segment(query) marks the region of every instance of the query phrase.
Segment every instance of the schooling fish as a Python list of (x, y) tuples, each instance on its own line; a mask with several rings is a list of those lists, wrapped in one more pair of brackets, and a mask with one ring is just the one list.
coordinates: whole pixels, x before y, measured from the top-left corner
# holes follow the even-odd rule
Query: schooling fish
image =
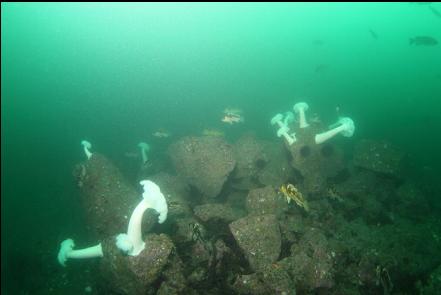
[(435, 38), (427, 36), (417, 36), (413, 38), (410, 38), (409, 40), (409, 44), (411, 45), (413, 44), (419, 46), (434, 46), (438, 44), (438, 42)]

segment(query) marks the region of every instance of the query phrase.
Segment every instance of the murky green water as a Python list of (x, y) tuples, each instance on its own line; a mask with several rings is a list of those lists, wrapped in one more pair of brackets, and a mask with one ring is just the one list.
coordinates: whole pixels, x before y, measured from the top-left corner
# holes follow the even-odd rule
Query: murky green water
[[(260, 138), (278, 140), (269, 121), (274, 114), (288, 110), (299, 100), (308, 101), (311, 113), (318, 113), (322, 121), (331, 124), (340, 116), (350, 116), (356, 123), (356, 134), (343, 142), (349, 152), (354, 143), (363, 138), (384, 139), (395, 144), (408, 154), (409, 174), (432, 184), (438, 178), (441, 161), (441, 44), (410, 44), (409, 38), (427, 36), (441, 42), (441, 19), (435, 12), (441, 10), (441, 4), (379, 3), (351, 4), (346, 3), (170, 4), (26, 4), (2, 3), (1, 20), (1, 120), (2, 244), (2, 291), (8, 289), (8, 294), (23, 294), (33, 288), (41, 292), (44, 278), (56, 270), (42, 270), (34, 258), (49, 252), (55, 257), (59, 240), (69, 233), (80, 232), (83, 224), (71, 172), (73, 165), (84, 158), (79, 141), (86, 139), (92, 141), (97, 150), (121, 164), (126, 153), (136, 151), (138, 141), (151, 142), (153, 157), (167, 147), (151, 134), (164, 129), (175, 138), (185, 135), (195, 135), (207, 128), (223, 131), (231, 142), (251, 130)], [(227, 106), (243, 109), (245, 123), (232, 125), (221, 122), (222, 112)], [(31, 272), (41, 271), (42, 275), (32, 277)]]

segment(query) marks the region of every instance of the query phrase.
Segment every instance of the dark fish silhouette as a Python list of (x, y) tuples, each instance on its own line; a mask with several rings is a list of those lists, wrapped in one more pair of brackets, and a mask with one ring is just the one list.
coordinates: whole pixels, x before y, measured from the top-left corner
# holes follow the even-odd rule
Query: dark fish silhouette
[(441, 18), (441, 14), (438, 10), (431, 6), (428, 6), (430, 10), (431, 10), (433, 14), (439, 18)]
[(423, 46), (434, 46), (438, 44), (438, 42), (435, 38), (428, 36), (417, 36), (413, 38), (411, 38), (409, 39), (409, 43), (410, 45)]
[(324, 72), (328, 70), (329, 66), (325, 64), (320, 64), (318, 65), (317, 65), (315, 69), (315, 73), (319, 73)]
[(372, 37), (377, 40), (378, 38), (378, 36), (376, 32), (371, 29), (369, 29), (369, 31)]
[(323, 46), (324, 45), (324, 41), (322, 40), (315, 40), (311, 43), (315, 46)]

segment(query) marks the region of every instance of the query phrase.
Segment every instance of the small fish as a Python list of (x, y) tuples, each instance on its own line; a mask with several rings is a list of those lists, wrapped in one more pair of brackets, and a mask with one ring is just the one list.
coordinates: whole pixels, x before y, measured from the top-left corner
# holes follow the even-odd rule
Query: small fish
[(377, 40), (378, 38), (378, 36), (376, 32), (371, 29), (369, 29), (369, 31), (372, 37)]
[(409, 43), (410, 45), (423, 46), (434, 46), (438, 44), (438, 42), (435, 38), (428, 36), (417, 36), (413, 38), (411, 38), (409, 39)]
[(328, 65), (324, 64), (320, 64), (318, 65), (317, 65), (315, 69), (315, 73), (321, 73), (326, 71), (329, 67)]
[(233, 115), (226, 115), (220, 120), (223, 122), (229, 124), (238, 123), (243, 122), (243, 118), (241, 116)]
[(432, 6), (428, 6), (431, 11), (436, 17), (441, 18), (441, 13), (436, 9)]
[(154, 136), (160, 138), (166, 138), (170, 137), (170, 134), (167, 132), (159, 131), (157, 131), (151, 134)]
[(322, 40), (313, 40), (312, 44), (315, 46), (322, 46), (326, 43)]

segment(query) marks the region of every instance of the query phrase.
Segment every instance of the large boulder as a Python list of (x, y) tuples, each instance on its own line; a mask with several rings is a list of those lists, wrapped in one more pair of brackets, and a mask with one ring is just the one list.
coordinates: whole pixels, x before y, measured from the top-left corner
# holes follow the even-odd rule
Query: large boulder
[(270, 294), (270, 290), (266, 287), (257, 273), (251, 273), (253, 274), (245, 275), (238, 275), (235, 280), (233, 284), (233, 290), (239, 294), (240, 294), (249, 295), (247, 294), (259, 295)]
[(198, 217), (201, 221), (205, 222), (212, 221), (220, 221), (225, 223), (229, 223), (241, 217), (241, 212), (227, 205), (223, 204), (219, 204), (209, 203), (210, 204), (199, 205), (194, 208), (194, 215)]
[(265, 266), (278, 260), (281, 250), (281, 235), (278, 222), (275, 215), (267, 214), (268, 215), (250, 216), (237, 220), (230, 224), (230, 230), (249, 263), (250, 267), (254, 270), (261, 270), (265, 268)]
[(264, 148), (261, 142), (257, 141), (253, 136), (249, 135), (245, 135), (240, 138), (235, 144), (233, 148), (234, 152), (235, 158), (237, 162), (236, 168), (234, 172), (234, 178), (242, 178), (246, 177), (251, 178), (257, 177), (258, 173), (264, 168), (268, 161), (267, 155), (264, 151)]
[(213, 198), (219, 195), (226, 180), (235, 167), (236, 161), (235, 161), (232, 147), (226, 143), (224, 139), (220, 137), (204, 136), (206, 137), (185, 137), (170, 146), (169, 151), (170, 156), (177, 172), (181, 176), (190, 184), (199, 190), (204, 197)]
[(286, 145), (291, 155), (291, 163), (292, 167), (299, 171), (304, 178), (303, 185), (305, 192), (318, 193), (324, 192), (328, 178), (335, 177), (344, 169), (343, 158), (343, 152), (336, 146), (329, 142), (324, 143), (319, 145), (315, 143), (315, 134), (320, 133), (320, 129), (312, 126), (307, 128), (301, 129), (300, 128), (296, 134), (297, 140), (293, 145)]
[(100, 240), (119, 232), (124, 232), (127, 230), (128, 220), (133, 210), (142, 198), (141, 193), (136, 191), (126, 180), (115, 165), (104, 156), (96, 153), (94, 153), (90, 159), (75, 166), (73, 173), (80, 191), (80, 196), (88, 227), (95, 236)]
[(293, 169), (291, 168), (289, 159), (289, 155), (284, 147), (282, 143), (276, 142), (265, 142), (262, 143), (264, 150), (264, 157), (268, 160), (264, 167), (259, 171), (257, 177), (259, 182), (264, 186), (269, 186), (278, 187), (283, 184), (287, 182), (292, 176)]
[(175, 254), (173, 242), (164, 234), (157, 235), (153, 234), (146, 237), (145, 248), (138, 256), (124, 256), (116, 246), (114, 237), (104, 240), (102, 244), (104, 256), (100, 262), (100, 272), (103, 278), (103, 284), (102, 289), (106, 290), (106, 294), (112, 293), (123, 294), (147, 294), (148, 290), (154, 288), (154, 284), (163, 272), (165, 271), (172, 261), (180, 261), (172, 258)]
[(298, 243), (294, 243), (291, 248), (291, 256), (285, 258), (277, 263), (281, 268), (288, 272), (291, 278), (293, 278), (295, 284), (298, 290), (307, 291), (317, 289), (321, 289), (324, 291), (333, 287), (334, 285), (334, 259), (335, 253), (329, 244), (324, 234), (319, 229), (313, 228), (309, 228)]
[(275, 189), (271, 186), (267, 186), (267, 187), (251, 190), (248, 195), (246, 199), (246, 208), (249, 214), (254, 215), (273, 214), (278, 215), (285, 209), (287, 209), (287, 203), (285, 197), (279, 195)]

